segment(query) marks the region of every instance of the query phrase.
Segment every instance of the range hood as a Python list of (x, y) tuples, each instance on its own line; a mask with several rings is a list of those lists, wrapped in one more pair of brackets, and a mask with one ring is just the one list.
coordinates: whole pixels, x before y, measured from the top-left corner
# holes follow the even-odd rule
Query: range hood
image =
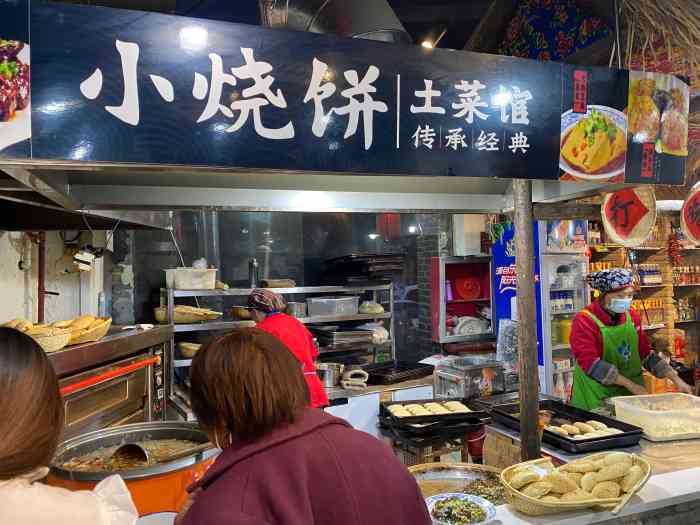
[(22, 169), (9, 168), (0, 172), (0, 230), (9, 231), (42, 231), (80, 229), (90, 228), (94, 230), (112, 230), (118, 223), (122, 227), (130, 229), (168, 229), (170, 225), (170, 213), (161, 211), (107, 210), (86, 210), (59, 189), (49, 185), (43, 180)]

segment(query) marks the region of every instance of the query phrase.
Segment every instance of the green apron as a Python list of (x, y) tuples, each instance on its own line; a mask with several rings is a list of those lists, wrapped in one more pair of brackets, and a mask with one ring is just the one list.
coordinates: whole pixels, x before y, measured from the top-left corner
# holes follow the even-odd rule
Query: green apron
[[(589, 316), (599, 328), (602, 336), (603, 344), (602, 360), (617, 367), (620, 374), (637, 384), (644, 385), (640, 355), (638, 349), (638, 335), (628, 311), (626, 315), (626, 323), (615, 326), (607, 326), (589, 311), (584, 309), (582, 313)], [(571, 404), (578, 408), (589, 410), (603, 406), (605, 398), (632, 394), (627, 389), (618, 385), (604, 385), (587, 375), (577, 364), (575, 367), (573, 389)]]

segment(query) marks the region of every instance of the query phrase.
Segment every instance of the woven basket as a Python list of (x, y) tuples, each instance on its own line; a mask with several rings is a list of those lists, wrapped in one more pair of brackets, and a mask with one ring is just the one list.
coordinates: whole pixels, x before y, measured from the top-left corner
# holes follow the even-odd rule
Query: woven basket
[(112, 323), (112, 317), (106, 317), (104, 318), (99, 318), (103, 321), (93, 328), (88, 330), (75, 330), (71, 332), (71, 338), (68, 344), (71, 345), (83, 344), (97, 341), (104, 337), (108, 332)]
[(491, 466), (466, 463), (427, 463), (409, 467), (409, 471), (415, 478), (425, 498), (441, 493), (450, 492), (461, 492), (466, 483), (492, 475), (498, 480), (501, 469)]
[(42, 348), (45, 352), (50, 353), (63, 349), (69, 342), (71, 338), (71, 331), (67, 329), (61, 329), (53, 328), (46, 335), (42, 334), (29, 334)]
[[(189, 324), (214, 320), (220, 318), (224, 313), (204, 309), (192, 310), (194, 309), (181, 310), (176, 307), (174, 311), (174, 324)], [(156, 321), (160, 324), (168, 324), (167, 312), (167, 308), (163, 306), (154, 309)]]
[[(506, 489), (506, 495), (509, 504), (521, 513), (532, 516), (539, 516), (564, 512), (596, 508), (606, 510), (611, 510), (636, 493), (645, 485), (651, 474), (651, 466), (646, 460), (634, 454), (629, 454), (635, 464), (640, 466), (644, 472), (644, 476), (631, 491), (618, 498), (604, 499), (594, 499), (578, 502), (559, 502), (555, 503), (543, 502), (539, 500), (525, 495), (512, 487), (509, 483), (513, 476), (516, 469), (523, 466), (530, 465), (538, 466), (547, 470), (553, 467), (550, 459), (540, 459), (514, 465), (503, 470), (501, 474), (501, 480)], [(587, 456), (586, 459), (601, 459), (611, 453), (606, 452)]]

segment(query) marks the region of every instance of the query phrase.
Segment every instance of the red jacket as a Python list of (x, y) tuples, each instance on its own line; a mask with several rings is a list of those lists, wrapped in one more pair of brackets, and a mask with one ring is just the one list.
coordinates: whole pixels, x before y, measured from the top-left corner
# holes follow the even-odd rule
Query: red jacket
[(417, 483), (387, 445), (366, 433), (354, 430), (348, 423), (318, 410), (308, 409), (295, 424), (275, 430), (257, 441), (225, 449), (205, 475), (191, 489), (202, 488), (182, 525), (430, 525), (431, 521)]
[[(595, 362), (602, 358), (603, 350), (602, 336), (599, 328), (589, 316), (581, 312), (574, 319), (570, 340), (572, 352), (579, 366), (587, 374)], [(638, 347), (641, 360), (644, 361), (649, 355), (652, 349), (642, 327), (640, 317), (634, 310), (630, 310), (632, 320), (639, 336), (639, 342)], [(608, 312), (602, 308), (598, 300), (586, 308), (604, 324), (608, 326), (618, 325), (626, 322), (626, 316), (619, 315), (616, 324)]]
[(313, 341), (313, 336), (305, 326), (294, 317), (281, 313), (275, 313), (269, 315), (266, 319), (257, 324), (258, 328), (273, 335), (283, 342), (288, 349), (292, 352), (302, 365), (310, 396), (311, 406), (315, 408), (321, 408), (329, 405), (329, 400), (325, 389), (316, 372), (315, 361), (319, 354), (318, 350)]

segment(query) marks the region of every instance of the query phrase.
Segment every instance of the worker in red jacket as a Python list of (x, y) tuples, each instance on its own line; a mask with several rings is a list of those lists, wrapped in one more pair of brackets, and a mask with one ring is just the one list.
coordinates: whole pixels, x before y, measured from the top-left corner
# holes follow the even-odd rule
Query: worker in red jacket
[(632, 271), (625, 269), (613, 269), (589, 274), (589, 285), (600, 293), (600, 297), (577, 315), (573, 323), (570, 341), (572, 352), (576, 360), (572, 398), (572, 405), (589, 410), (602, 406), (606, 398), (625, 395), (640, 395), (647, 394), (644, 384), (642, 367), (658, 377), (671, 379), (682, 392), (691, 393), (691, 388), (682, 380), (671, 366), (653, 351), (643, 330), (639, 315), (630, 307), (634, 294)]
[(273, 335), (283, 342), (286, 347), (291, 351), (301, 364), (302, 368), (309, 390), (311, 407), (321, 408), (329, 405), (329, 400), (325, 389), (316, 372), (315, 361), (319, 354), (311, 333), (299, 320), (282, 312), (286, 309), (286, 302), (283, 296), (267, 289), (255, 289), (248, 298), (248, 305), (251, 309), (253, 319), (257, 324), (257, 328)]

